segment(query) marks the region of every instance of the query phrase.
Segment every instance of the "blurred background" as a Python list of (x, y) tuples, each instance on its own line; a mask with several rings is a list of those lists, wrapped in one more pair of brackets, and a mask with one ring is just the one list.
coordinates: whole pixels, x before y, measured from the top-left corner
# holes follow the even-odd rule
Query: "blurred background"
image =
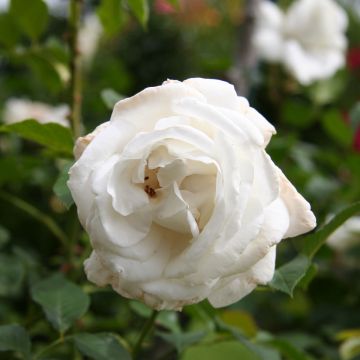
[[(203, 77), (223, 79), (234, 84), (239, 94), (243, 96), (276, 127), (277, 131), (267, 149), (273, 160), (312, 205), (320, 226), (341, 209), (360, 199), (360, 0), (338, 1), (348, 20), (344, 34), (347, 46), (343, 48), (344, 63), (329, 76), (304, 84), (280, 61), (269, 61), (257, 52), (252, 39), (259, 25), (259, 1), (231, 0), (159, 0), (143, 1), (139, 11), (124, 0), (87, 1), (83, 3), (82, 22), (79, 37), (83, 79), (83, 133), (90, 132), (99, 124), (109, 119), (114, 103), (147, 87), (159, 85), (166, 79), (183, 80), (190, 77)], [(67, 17), (69, 2), (65, 0), (2, 1), (0, 6), (0, 144), (0, 325), (18, 323), (31, 335), (33, 353), (38, 353), (58, 337), (56, 329), (46, 321), (38, 301), (33, 301), (32, 285), (52, 274), (61, 274), (81, 288), (91, 299), (90, 308), (83, 317), (72, 324), (70, 334), (80, 332), (108, 332), (120, 334), (125, 342), (133, 344), (151, 311), (141, 304), (123, 299), (109, 289), (96, 289), (85, 278), (81, 264), (90, 252), (87, 236), (78, 226), (75, 207), (66, 208), (71, 202), (65, 188), (66, 172), (73, 160), (50, 146), (44, 147), (3, 128), (31, 117), (42, 123), (55, 122), (68, 128), (69, 102), (69, 29)], [(319, 251), (312, 267), (292, 297), (267, 287), (261, 288), (229, 308), (214, 310), (206, 302), (185, 308), (183, 313), (165, 312), (157, 319), (157, 331), (147, 345), (146, 359), (225, 359), (360, 359), (360, 217), (354, 217)], [(66, 343), (37, 358), (42, 359), (120, 359), (112, 354), (102, 358)], [(288, 239), (278, 247), (277, 268), (294, 258), (302, 244), (301, 239)], [(0, 332), (0, 359), (26, 358), (26, 352), (13, 352), (2, 343)], [(274, 3), (285, 14), (295, 1), (282, 0)], [(244, 340), (259, 346), (256, 356), (244, 344)], [(63, 232), (69, 235), (70, 241), (64, 240)], [(229, 329), (237, 330), (238, 338)]]

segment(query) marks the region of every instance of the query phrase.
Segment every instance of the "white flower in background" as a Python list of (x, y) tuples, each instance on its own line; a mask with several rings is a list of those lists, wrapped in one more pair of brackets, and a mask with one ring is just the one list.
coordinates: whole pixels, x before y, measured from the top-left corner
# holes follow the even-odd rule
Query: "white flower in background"
[(257, 24), (253, 39), (254, 45), (260, 57), (271, 62), (281, 62), (294, 77), (303, 85), (307, 85), (315, 81), (332, 77), (345, 63), (345, 54), (347, 43), (345, 33), (348, 22), (346, 12), (333, 0), (295, 0), (285, 13), (275, 4), (266, 0), (260, 1), (257, 17)]
[(328, 237), (327, 242), (328, 246), (338, 251), (342, 252), (347, 250), (357, 245), (360, 245), (360, 218), (359, 216), (353, 217), (349, 219), (341, 226), (336, 230)]
[(35, 119), (41, 123), (45, 123), (54, 122), (66, 127), (70, 126), (68, 118), (70, 111), (68, 105), (62, 104), (57, 106), (53, 106), (39, 102), (34, 102), (30, 100), (24, 99), (11, 98), (5, 103), (3, 115), (3, 121), (8, 124), (14, 123), (28, 119)]
[(84, 59), (85, 63), (89, 63), (93, 58), (98, 48), (99, 42), (103, 33), (103, 28), (99, 19), (96, 14), (92, 14), (85, 16), (82, 27), (79, 32), (79, 49), (83, 59)]
[(161, 86), (149, 88), (116, 104), (110, 121), (101, 125), (92, 133), (76, 141), (75, 152), (78, 158), (70, 171), (69, 186), (78, 209), (80, 221), (90, 236), (93, 252), (84, 265), (88, 279), (101, 287), (110, 283), (114, 290), (126, 297), (137, 299), (156, 309), (180, 309), (185, 305), (195, 303), (207, 298), (214, 307), (221, 307), (233, 303), (250, 293), (257, 285), (269, 282), (274, 274), (276, 246), (283, 238), (296, 236), (314, 228), (316, 221), (309, 204), (296, 190), (267, 154), (265, 148), (275, 131), (274, 127), (242, 98), (237, 96), (233, 86), (223, 81), (196, 78), (183, 81), (167, 81)]

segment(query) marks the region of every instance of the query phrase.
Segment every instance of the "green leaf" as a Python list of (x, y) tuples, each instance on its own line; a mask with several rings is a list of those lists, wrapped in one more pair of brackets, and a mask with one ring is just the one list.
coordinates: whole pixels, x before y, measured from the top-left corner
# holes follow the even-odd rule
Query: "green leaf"
[(74, 339), (75, 343), (78, 349), (83, 355), (87, 356), (92, 359), (97, 360), (130, 360), (131, 356), (125, 348), (119, 341), (117, 336), (110, 333), (103, 333), (93, 334), (85, 333), (75, 334)]
[(71, 131), (67, 128), (55, 123), (50, 123), (42, 124), (35, 120), (31, 119), (16, 123), (7, 125), (0, 126), (0, 132), (14, 133), (28, 140), (30, 140), (42, 145), (55, 152), (63, 156), (70, 157), (72, 158), (73, 141)]
[(353, 139), (353, 133), (351, 127), (347, 125), (342, 116), (340, 112), (335, 110), (326, 112), (322, 119), (322, 124), (324, 129), (331, 138), (338, 143), (343, 146), (348, 147), (352, 145)]
[(64, 333), (74, 322), (85, 314), (89, 306), (90, 302), (89, 296), (78, 286), (68, 281), (61, 274), (56, 274), (47, 279), (35, 284), (31, 290), (32, 297), (35, 302), (42, 306), (47, 318), (51, 323), (60, 333)]
[(236, 339), (247, 349), (251, 352), (254, 360), (281, 360), (279, 353), (275, 350), (262, 345), (256, 344), (249, 340), (243, 335), (243, 331), (236, 327), (229, 325), (225, 323), (221, 320), (217, 318), (216, 322), (219, 328), (223, 331), (229, 332)]
[(174, 346), (179, 354), (183, 352), (186, 348), (200, 341), (206, 334), (206, 332), (200, 331), (195, 331), (197, 332), (179, 333), (180, 332), (170, 334), (170, 333), (159, 332), (156, 334), (160, 336), (160, 337)]
[(250, 314), (244, 311), (230, 309), (232, 310), (226, 310), (222, 312), (220, 316), (222, 321), (226, 324), (233, 327), (238, 328), (242, 332), (248, 337), (254, 337), (256, 334), (258, 329), (254, 319)]
[(145, 28), (147, 24), (149, 16), (149, 7), (148, 0), (127, 0), (129, 6), (135, 16), (141, 25)]
[(24, 280), (25, 274), (25, 270), (23, 265), (21, 261), (16, 257), (14, 255), (0, 254), (0, 296), (13, 296), (17, 295), (20, 291)]
[(17, 324), (6, 325), (0, 326), (0, 351), (15, 351), (21, 354), (24, 359), (30, 359), (31, 344), (29, 336), (26, 331), (23, 327)]
[(14, 46), (15, 46), (19, 39), (20, 34), (13, 19), (9, 14), (5, 13), (1, 14), (0, 15), (0, 44), (4, 45), (6, 47), (10, 48)]
[(108, 109), (112, 110), (117, 102), (125, 97), (121, 95), (114, 90), (112, 89), (105, 89), (101, 91), (101, 97), (104, 103)]
[(26, 64), (41, 82), (53, 93), (57, 93), (64, 88), (63, 86), (64, 84), (59, 71), (55, 66), (56, 62), (48, 58), (49, 55), (45, 52), (39, 53), (41, 52), (33, 53), (29, 52), (24, 54), (19, 60)]
[(121, 29), (124, 20), (123, 11), (121, 7), (121, 0), (102, 0), (97, 10), (97, 14), (101, 21), (106, 33), (111, 36), (117, 33)]
[(282, 118), (284, 122), (300, 129), (303, 129), (308, 127), (312, 124), (315, 119), (314, 112), (312, 108), (309, 104), (302, 102), (294, 100), (290, 100), (286, 102), (282, 108)]
[(318, 267), (316, 264), (312, 263), (303, 277), (298, 284), (303, 290), (307, 290), (308, 287), (316, 275), (318, 271)]
[(73, 164), (73, 162), (67, 162), (63, 167), (60, 173), (58, 178), (55, 183), (53, 187), (53, 191), (65, 206), (68, 210), (74, 202), (70, 191), (67, 185), (67, 182), (69, 178), (69, 174), (68, 173), (70, 168)]
[(303, 249), (303, 253), (307, 255), (308, 257), (313, 258), (318, 251), (325, 243), (327, 239), (330, 235), (347, 220), (351, 217), (360, 212), (360, 202), (357, 202), (344, 209), (331, 219), (331, 221), (323, 226), (316, 232), (305, 237), (305, 244)]
[(270, 345), (275, 348), (279, 350), (287, 359), (296, 360), (307, 360), (309, 359), (307, 355), (302, 351), (296, 348), (295, 346), (288, 342), (284, 340), (280, 339), (272, 339), (274, 340), (267, 341), (266, 344)]
[(221, 359), (232, 360), (257, 360), (261, 359), (253, 354), (255, 353), (252, 352), (239, 342), (235, 341), (227, 341), (213, 344), (193, 346), (188, 348), (184, 353), (180, 360), (217, 360)]
[(359, 355), (360, 355), (360, 337), (354, 337), (345, 341), (340, 347), (340, 352), (341, 360), (349, 360), (353, 359)]
[(309, 268), (311, 264), (310, 259), (303, 255), (298, 255), (296, 258), (277, 269), (272, 280), (268, 285), (275, 289), (286, 293), (292, 297), (293, 296), (293, 292), (296, 286), (305, 275)]
[(17, 23), (19, 27), (23, 32), (26, 35), (35, 40), (44, 32), (47, 26), (49, 18), (47, 6), (43, 0), (31, 0), (31, 6), (28, 0), (11, 0), (10, 13)]

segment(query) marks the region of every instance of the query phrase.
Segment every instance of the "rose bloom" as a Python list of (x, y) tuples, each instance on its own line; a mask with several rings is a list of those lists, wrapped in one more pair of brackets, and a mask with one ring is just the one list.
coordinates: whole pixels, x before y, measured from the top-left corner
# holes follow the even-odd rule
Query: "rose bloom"
[(360, 245), (360, 216), (356, 216), (349, 219), (341, 226), (337, 229), (328, 237), (327, 242), (328, 246), (337, 251), (342, 252), (346, 251), (351, 248)]
[(96, 54), (101, 38), (103, 34), (103, 28), (99, 19), (96, 14), (91, 14), (86, 16), (85, 17), (82, 26), (79, 32), (79, 50), (81, 54), (82, 58), (87, 65), (92, 61)]
[(180, 309), (185, 305), (195, 303), (207, 298), (214, 307), (221, 307), (234, 303), (249, 293), (259, 284), (265, 284), (273, 278), (277, 244), (284, 238), (296, 236), (314, 228), (316, 221), (309, 204), (296, 190), (267, 154), (265, 148), (275, 131), (274, 127), (242, 98), (237, 96), (233, 86), (220, 80), (193, 78), (183, 82), (167, 81), (161, 86), (149, 88), (116, 104), (110, 121), (99, 126), (93, 133), (78, 139), (75, 148), (77, 160), (70, 170), (69, 186), (77, 206), (80, 221), (90, 236), (93, 252), (84, 265), (89, 280), (100, 286), (111, 285), (115, 291), (127, 298), (135, 298), (156, 309)]
[(298, 0), (293, 2), (285, 13), (277, 5), (267, 0), (260, 1), (257, 17), (256, 27), (253, 39), (253, 43), (260, 57), (270, 62), (281, 62), (287, 69), (301, 84), (306, 85), (318, 80), (329, 78), (346, 63), (346, 54), (347, 40), (345, 34), (348, 22), (346, 12), (333, 0)]
[(56, 106), (52, 106), (44, 103), (38, 102), (34, 102), (27, 99), (11, 98), (6, 101), (4, 108), (3, 117), (3, 121), (8, 124), (19, 122), (28, 119), (34, 119), (41, 123), (48, 123), (53, 122), (63, 126), (69, 127), (70, 126), (68, 118), (70, 111), (68, 105), (64, 104)]

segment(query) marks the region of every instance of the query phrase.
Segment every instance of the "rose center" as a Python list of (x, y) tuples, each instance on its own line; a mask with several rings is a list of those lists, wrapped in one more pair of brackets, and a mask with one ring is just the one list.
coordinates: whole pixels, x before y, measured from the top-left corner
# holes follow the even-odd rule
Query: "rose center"
[(156, 197), (156, 190), (160, 188), (162, 188), (161, 187), (158, 180), (157, 175), (159, 168), (151, 169), (149, 169), (147, 165), (145, 168), (144, 179), (144, 190), (148, 195), (150, 198)]

